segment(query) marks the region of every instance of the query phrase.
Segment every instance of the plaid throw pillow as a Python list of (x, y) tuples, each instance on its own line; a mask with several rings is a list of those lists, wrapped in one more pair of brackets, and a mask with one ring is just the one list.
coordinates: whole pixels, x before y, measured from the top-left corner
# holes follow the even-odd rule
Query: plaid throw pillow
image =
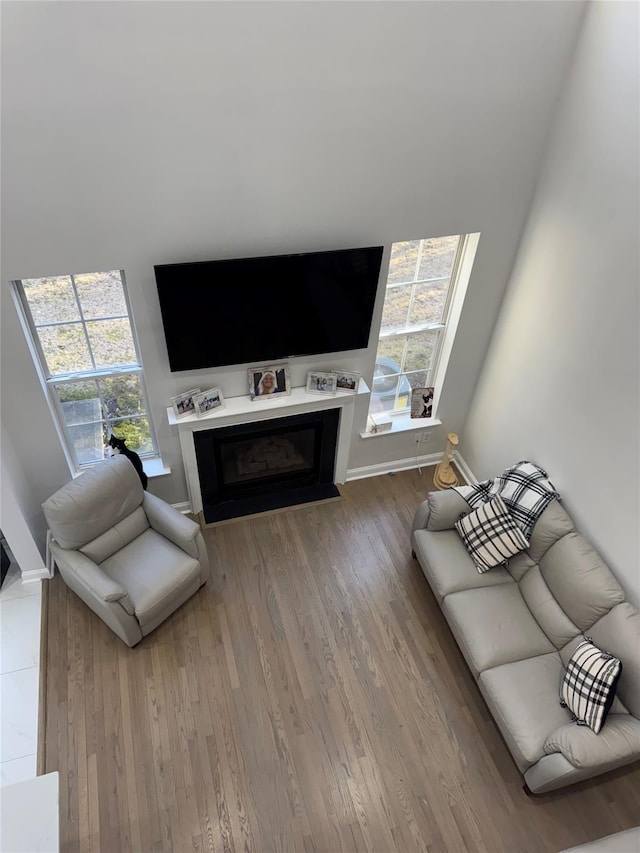
[(479, 572), (483, 573), (496, 566), (505, 562), (512, 556), (527, 548), (529, 543), (513, 519), (499, 495), (480, 505), (477, 510), (461, 517), (455, 526), (463, 541)]
[(526, 537), (530, 536), (536, 522), (542, 513), (552, 501), (560, 498), (545, 470), (531, 462), (524, 460), (506, 470), (498, 477), (475, 484), (452, 487), (474, 508), (498, 494), (502, 497), (514, 520)]
[(568, 707), (578, 724), (588, 726), (597, 734), (603, 726), (613, 701), (617, 684), (622, 670), (622, 664), (620, 660), (598, 648), (589, 638), (585, 638), (578, 645), (568, 663), (561, 689), (561, 705)]

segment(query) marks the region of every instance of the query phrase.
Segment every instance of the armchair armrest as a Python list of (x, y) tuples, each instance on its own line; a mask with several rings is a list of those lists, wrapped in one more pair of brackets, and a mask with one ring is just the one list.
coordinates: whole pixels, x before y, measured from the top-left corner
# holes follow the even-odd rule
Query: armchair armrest
[(54, 540), (49, 547), (54, 560), (67, 586), (71, 589), (129, 646), (135, 646), (142, 638), (142, 631), (134, 613), (133, 604), (126, 591), (106, 574), (96, 563), (80, 552), (63, 548)]
[(640, 758), (640, 720), (629, 714), (609, 714), (603, 727), (597, 735), (587, 726), (578, 726), (574, 723), (561, 726), (547, 738), (544, 749), (546, 754), (561, 753), (574, 767), (596, 767), (636, 756)]
[(99, 566), (79, 551), (63, 549), (56, 542), (52, 540), (50, 549), (55, 561), (65, 572), (73, 575), (77, 584), (84, 587), (94, 596), (104, 602), (114, 602), (127, 598), (127, 593), (124, 589), (101, 570)]
[(145, 491), (142, 505), (151, 527), (166, 538), (198, 560), (198, 552), (196, 541), (200, 528), (198, 524), (184, 515), (166, 502)]

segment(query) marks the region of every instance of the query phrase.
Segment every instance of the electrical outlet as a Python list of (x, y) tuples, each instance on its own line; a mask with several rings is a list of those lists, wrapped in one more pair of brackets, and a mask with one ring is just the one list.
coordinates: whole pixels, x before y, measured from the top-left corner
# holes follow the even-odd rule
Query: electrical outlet
[(415, 433), (413, 439), (415, 444), (418, 445), (421, 443), (422, 439), (422, 433)]
[(421, 444), (425, 444), (431, 441), (431, 432), (429, 431), (425, 431), (427, 432), (421, 433)]

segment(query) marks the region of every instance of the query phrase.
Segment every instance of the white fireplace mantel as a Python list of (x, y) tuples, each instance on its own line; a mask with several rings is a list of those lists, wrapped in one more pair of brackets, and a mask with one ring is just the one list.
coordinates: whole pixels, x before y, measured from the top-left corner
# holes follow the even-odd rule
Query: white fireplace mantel
[(192, 512), (196, 514), (202, 511), (203, 506), (193, 436), (194, 432), (257, 422), (294, 415), (339, 408), (340, 412), (335, 465), (335, 483), (344, 483), (347, 475), (349, 449), (352, 433), (355, 398), (361, 395), (369, 395), (370, 388), (361, 378), (356, 392), (339, 392), (334, 395), (308, 393), (304, 387), (293, 388), (288, 395), (278, 395), (252, 400), (248, 395), (226, 398), (224, 407), (202, 416), (190, 415), (177, 418), (172, 407), (167, 408), (168, 423), (178, 428), (182, 456)]

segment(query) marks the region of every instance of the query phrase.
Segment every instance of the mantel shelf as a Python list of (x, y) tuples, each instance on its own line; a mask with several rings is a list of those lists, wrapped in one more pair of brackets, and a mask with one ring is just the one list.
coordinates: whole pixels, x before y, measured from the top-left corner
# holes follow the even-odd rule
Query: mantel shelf
[(260, 420), (266, 417), (273, 417), (274, 413), (291, 414), (291, 410), (296, 410), (341, 407), (353, 401), (354, 397), (369, 393), (369, 386), (360, 378), (357, 392), (338, 391), (335, 395), (307, 393), (305, 386), (292, 388), (291, 393), (274, 395), (267, 398), (256, 398), (253, 402), (249, 395), (226, 398), (224, 407), (201, 416), (191, 415), (176, 417), (173, 407), (167, 407), (168, 424), (181, 428), (196, 429), (202, 428), (206, 423), (206, 428), (227, 425), (231, 422), (236, 423), (240, 420)]

